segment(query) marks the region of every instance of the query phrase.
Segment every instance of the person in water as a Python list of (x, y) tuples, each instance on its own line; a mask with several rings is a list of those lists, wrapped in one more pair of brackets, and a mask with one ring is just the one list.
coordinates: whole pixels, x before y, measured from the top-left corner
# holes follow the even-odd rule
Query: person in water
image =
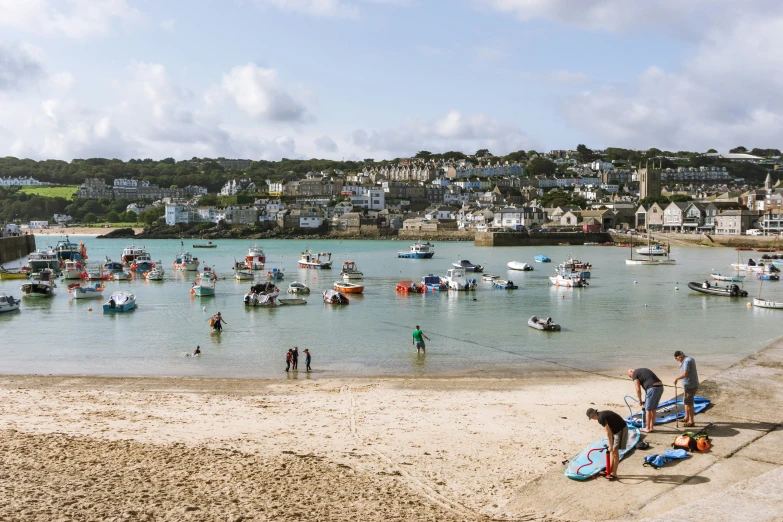
[(308, 349), (304, 349), (305, 359), (306, 369), (307, 373), (311, 371), (311, 365), (310, 367), (311, 361), (311, 355)]
[(286, 354), (286, 367), (285, 372), (289, 372), (291, 366), (292, 360), (292, 349), (291, 350), (290, 348)]
[(221, 314), (221, 312), (218, 312), (213, 318), (213, 327), (215, 331), (221, 332), (222, 330), (222, 324), (228, 324), (224, 320)]
[(420, 326), (416, 325), (415, 329), (412, 334), (412, 342), (416, 347), (417, 353), (425, 353), (426, 346), (424, 340), (425, 339), (429, 341), (430, 339), (420, 330)]
[(193, 356), (200, 356), (201, 352), (200, 347), (198, 344), (192, 355)]
[(298, 370), (298, 355), (299, 357), (298, 347), (294, 347), (291, 353), (292, 357), (292, 369), (294, 370)]
[(589, 408), (586, 413), (589, 420), (598, 420), (599, 424), (605, 428), (608, 444), (608, 450), (611, 456), (610, 463), (610, 468), (606, 477), (612, 481), (617, 479), (617, 471), (619, 463), (619, 452), (627, 447), (628, 435), (628, 427), (624, 419), (612, 410), (598, 411), (593, 408)]

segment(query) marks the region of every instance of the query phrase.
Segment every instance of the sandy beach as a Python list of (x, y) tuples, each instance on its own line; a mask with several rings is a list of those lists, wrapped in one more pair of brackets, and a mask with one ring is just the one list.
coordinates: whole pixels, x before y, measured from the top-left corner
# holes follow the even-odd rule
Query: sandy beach
[[(116, 228), (88, 227), (67, 227), (65, 228), (31, 229), (22, 229), (22, 233), (27, 232), (31, 233), (37, 236), (61, 236), (65, 235), (82, 236), (97, 236), (107, 234), (118, 229)], [(143, 227), (133, 227), (134, 233), (138, 234), (143, 231)]]
[[(628, 475), (615, 485), (605, 480), (575, 482), (562, 477), (564, 463), (603, 432), (597, 423), (586, 420), (585, 409), (590, 406), (626, 412), (621, 400), (633, 387), (622, 375), (603, 377), (583, 374), (528, 378), (418, 378), (275, 380), (0, 376), (0, 441), (5, 461), (0, 473), (0, 519), (7, 520), (158, 520), (591, 520), (650, 516), (642, 508), (663, 494), (675, 495), (678, 487), (697, 488), (711, 480), (693, 476), (712, 472), (740, 450), (779, 429), (779, 424), (752, 422), (753, 415), (733, 393), (734, 388), (757, 394), (764, 385), (753, 372), (764, 371), (779, 383), (783, 346), (779, 345), (754, 363), (741, 363), (713, 377), (704, 391), (723, 403), (698, 421), (734, 419), (712, 433), (719, 441), (711, 455), (699, 455), (675, 468), (675, 476), (640, 466), (638, 453), (620, 468)], [(675, 427), (669, 426), (649, 439), (661, 449), (670, 443)], [(756, 473), (732, 474), (736, 482), (781, 468), (764, 463)], [(704, 486), (719, 496), (733, 484), (723, 479)], [(773, 407), (781, 400), (769, 389), (762, 396)], [(596, 495), (614, 499), (609, 510), (595, 502)], [(658, 372), (665, 383), (674, 379), (674, 368)], [(683, 494), (678, 500), (685, 505), (694, 498)], [(761, 516), (746, 520), (780, 520)]]

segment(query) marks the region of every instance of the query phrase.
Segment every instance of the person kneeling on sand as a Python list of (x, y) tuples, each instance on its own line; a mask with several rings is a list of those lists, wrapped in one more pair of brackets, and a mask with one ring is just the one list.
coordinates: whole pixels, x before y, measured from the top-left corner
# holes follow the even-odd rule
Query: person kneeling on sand
[(628, 427), (624, 419), (616, 413), (610, 410), (598, 411), (593, 408), (589, 408), (586, 413), (589, 420), (598, 420), (599, 424), (605, 428), (608, 442), (608, 450), (611, 456), (610, 465), (607, 476), (608, 480), (616, 480), (619, 461), (619, 451), (626, 448), (628, 437)]

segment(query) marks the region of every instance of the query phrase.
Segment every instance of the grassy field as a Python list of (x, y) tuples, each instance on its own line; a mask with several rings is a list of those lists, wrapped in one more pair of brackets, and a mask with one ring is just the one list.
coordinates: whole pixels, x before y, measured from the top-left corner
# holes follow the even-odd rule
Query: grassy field
[(37, 195), (45, 197), (62, 197), (68, 200), (72, 200), (78, 190), (78, 186), (45, 186), (41, 187), (29, 186), (21, 187), (20, 192), (31, 195)]

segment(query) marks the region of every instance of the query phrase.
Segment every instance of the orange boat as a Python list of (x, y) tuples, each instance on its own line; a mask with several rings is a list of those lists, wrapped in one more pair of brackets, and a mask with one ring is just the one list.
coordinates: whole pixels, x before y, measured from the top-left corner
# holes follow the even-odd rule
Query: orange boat
[(354, 293), (358, 294), (363, 292), (364, 288), (363, 285), (346, 282), (334, 282), (334, 289), (343, 293)]
[(409, 293), (421, 293), (425, 291), (425, 285), (417, 285), (411, 280), (403, 280), (398, 283), (396, 287), (396, 292)]
[(735, 250), (738, 251), (749, 251), (754, 250), (750, 247), (736, 247)]

